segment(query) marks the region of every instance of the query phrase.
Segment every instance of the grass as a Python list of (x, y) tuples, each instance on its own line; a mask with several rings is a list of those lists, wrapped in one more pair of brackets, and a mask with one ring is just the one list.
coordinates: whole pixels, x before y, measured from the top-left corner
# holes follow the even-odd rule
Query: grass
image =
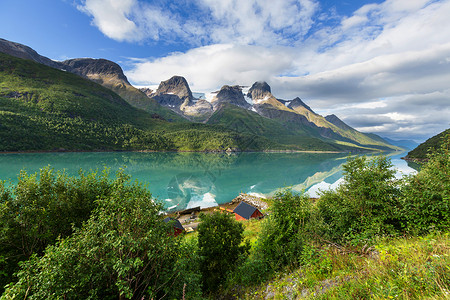
[(378, 241), (374, 247), (369, 249), (339, 248), (328, 246), (309, 245), (302, 255), (303, 265), (300, 269), (281, 273), (271, 281), (255, 288), (249, 289), (243, 297), (247, 299), (263, 299), (269, 295), (275, 299), (407, 299), (450, 299), (450, 234), (446, 233), (432, 234), (422, 237), (387, 238)]

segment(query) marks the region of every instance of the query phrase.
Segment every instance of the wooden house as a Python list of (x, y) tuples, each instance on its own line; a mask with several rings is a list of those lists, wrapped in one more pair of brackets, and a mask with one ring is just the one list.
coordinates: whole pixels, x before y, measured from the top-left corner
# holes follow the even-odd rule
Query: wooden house
[(185, 232), (185, 231), (182, 225), (179, 220), (169, 217), (168, 217), (164, 219), (165, 224), (166, 223), (170, 223), (173, 227), (173, 232), (171, 233), (175, 236), (177, 236), (180, 234)]
[(262, 217), (263, 215), (257, 208), (243, 201), (239, 203), (239, 204), (234, 210), (233, 212), (235, 215), (236, 220), (249, 220), (249, 219)]

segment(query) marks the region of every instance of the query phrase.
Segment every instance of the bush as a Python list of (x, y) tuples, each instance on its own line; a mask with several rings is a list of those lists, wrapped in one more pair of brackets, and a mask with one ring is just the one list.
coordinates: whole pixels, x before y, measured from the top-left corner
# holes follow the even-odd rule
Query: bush
[(63, 298), (76, 299), (124, 299), (161, 298), (172, 293), (174, 284), (180, 274), (177, 270), (175, 264), (179, 250), (178, 240), (169, 234), (167, 227), (159, 214), (162, 206), (153, 201), (149, 192), (137, 183), (130, 185), (128, 176), (120, 173), (112, 185), (113, 190), (110, 195), (100, 197), (97, 202), (98, 206), (86, 223), (69, 237), (58, 241), (55, 245), (47, 247), (42, 257), (33, 255), (31, 259), (23, 264), (18, 274), (19, 281), (7, 287), (2, 299), (22, 298), (43, 299), (59, 299)]
[(278, 193), (275, 195), (271, 209), (271, 214), (265, 223), (258, 243), (256, 252), (261, 256), (263, 260), (270, 264), (272, 270), (277, 270), (286, 265), (298, 265), (299, 261), (299, 256), (302, 250), (305, 237), (309, 227), (312, 209), (312, 204), (308, 197), (304, 195), (294, 195), (291, 191), (287, 190)]
[(442, 144), (438, 150), (428, 155), (428, 162), (422, 167), (420, 172), (416, 175), (409, 177), (404, 187), (404, 195), (402, 199), (403, 209), (403, 214), (406, 219), (408, 229), (412, 231), (416, 231), (420, 233), (425, 233), (431, 230), (444, 230), (450, 228), (450, 133), (443, 137)]
[(392, 169), (392, 163), (384, 156), (369, 158), (363, 156), (349, 159), (343, 166), (344, 172), (344, 182), (334, 191), (326, 191), (322, 193), (317, 205), (319, 214), (324, 222), (324, 237), (336, 242), (353, 241), (357, 243), (370, 239), (375, 235), (396, 233), (401, 230), (400, 205), (399, 197), (400, 193), (399, 185), (394, 175), (396, 171)]
[(197, 238), (184, 238), (181, 242), (176, 264), (176, 268), (180, 275), (174, 285), (171, 295), (172, 299), (199, 299), (202, 295), (202, 277), (200, 271), (200, 258)]
[(0, 182), (0, 268), (4, 272), (0, 272), (0, 294), (5, 285), (13, 280), (12, 274), (18, 269), (18, 261), (26, 260), (34, 253), (40, 256), (48, 245), (55, 243), (58, 237), (65, 238), (73, 232), (73, 228), (81, 226), (82, 222), (88, 219), (92, 211), (96, 206), (96, 197), (103, 197), (112, 193), (113, 185), (112, 181), (108, 179), (108, 172), (86, 174), (80, 171), (79, 178), (69, 177), (63, 172), (56, 172), (49, 167), (40, 170), (39, 174), (27, 174), (24, 170), (20, 174), (17, 185), (8, 187), (4, 182)]
[(205, 292), (212, 292), (222, 284), (227, 274), (234, 269), (239, 261), (243, 261), (246, 257), (250, 246), (248, 243), (243, 244), (243, 225), (234, 220), (231, 216), (225, 213), (216, 212), (215, 214), (201, 216), (202, 223), (198, 225), (198, 239), (200, 259), (200, 268), (203, 286)]

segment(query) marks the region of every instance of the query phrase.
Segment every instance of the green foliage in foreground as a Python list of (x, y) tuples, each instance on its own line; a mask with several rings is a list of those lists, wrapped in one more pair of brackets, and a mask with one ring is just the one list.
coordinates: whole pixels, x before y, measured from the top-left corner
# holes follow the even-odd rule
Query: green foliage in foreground
[(443, 136), (439, 150), (433, 152), (428, 155), (428, 161), (417, 175), (409, 177), (403, 189), (402, 206), (407, 227), (419, 233), (423, 233), (432, 230), (445, 230), (450, 228), (450, 132), (445, 136)]
[(238, 262), (245, 259), (249, 247), (247, 244), (241, 245), (243, 241), (243, 225), (234, 220), (230, 215), (223, 213), (217, 212), (211, 215), (203, 215), (201, 218), (202, 222), (198, 228), (198, 241), (200, 261), (200, 270), (202, 278), (203, 287), (206, 292), (214, 292), (224, 281), (229, 272), (233, 270)]
[(166, 225), (159, 214), (163, 206), (153, 201), (149, 192), (139, 184), (130, 182), (130, 177), (119, 172), (117, 178), (110, 183), (111, 192), (106, 195), (99, 195), (95, 202), (96, 206), (87, 221), (79, 228), (74, 228), (74, 233), (66, 238), (57, 240), (54, 244), (47, 247), (41, 257), (38, 253), (32, 255), (29, 260), (21, 264), (17, 283), (10, 283), (1, 299), (25, 298), (36, 299), (117, 299), (118, 297), (130, 299), (153, 298), (160, 298), (164, 296), (179, 297), (178, 290), (173, 288), (181, 272), (176, 265), (180, 249), (179, 240), (172, 237), (169, 233), (170, 228)]
[(270, 265), (272, 269), (279, 269), (287, 265), (298, 265), (298, 257), (302, 250), (305, 241), (301, 232), (304, 231), (304, 227), (309, 223), (311, 215), (311, 203), (308, 197), (304, 195), (294, 195), (289, 191), (284, 191), (275, 195), (271, 208), (271, 214), (263, 226), (262, 232), (257, 245), (257, 252), (261, 259), (265, 261)]
[(392, 164), (385, 155), (372, 158), (363, 157), (348, 158), (347, 163), (343, 165), (344, 173), (344, 182), (336, 190), (323, 192), (317, 204), (317, 218), (322, 226), (320, 235), (326, 239), (338, 242), (343, 242), (353, 240), (357, 242), (362, 239), (369, 239), (374, 236), (394, 232), (401, 229), (400, 210), (400, 186), (395, 178)]
[(338, 300), (347, 299), (447, 299), (450, 287), (450, 233), (437, 233), (419, 237), (386, 238), (375, 241), (372, 248), (367, 251), (361, 248), (348, 247), (340, 248), (330, 245), (319, 245), (309, 246), (302, 256), (304, 262), (301, 268), (290, 271), (279, 272), (270, 282), (250, 289), (238, 296), (242, 299), (265, 299), (269, 294), (275, 299), (334, 299)]
[[(450, 289), (450, 282), (448, 230), (450, 226), (449, 212), (450, 166), (449, 143), (445, 142), (418, 174), (407, 177), (401, 180), (395, 179), (390, 161), (385, 157), (368, 158), (364, 157), (349, 158), (344, 167), (344, 182), (336, 191), (325, 191), (315, 204), (303, 195), (293, 195), (289, 190), (279, 194), (273, 199), (272, 213), (265, 221), (257, 242), (246, 262), (230, 278), (228, 284), (231, 291), (234, 286), (252, 286), (266, 281), (278, 273), (295, 272), (295, 288), (285, 289), (287, 282), (282, 283), (278, 292), (298, 296), (302, 294), (311, 297), (324, 286), (328, 289), (339, 286), (331, 295), (333, 299), (377, 298), (395, 294), (407, 297), (442, 295)], [(445, 232), (444, 244), (436, 254), (436, 260), (429, 258), (436, 253), (425, 244), (424, 257), (411, 257), (401, 258), (401, 253), (414, 252), (414, 245), (394, 247), (387, 252), (389, 263), (385, 263), (386, 255), (383, 251), (389, 240), (399, 236), (412, 236), (432, 232)], [(354, 257), (369, 254), (379, 256), (357, 265), (340, 265), (350, 263)], [(251, 297), (266, 293), (272, 285), (264, 287)], [(436, 280), (427, 287), (426, 282), (434, 276)], [(383, 268), (372, 267), (380, 261)], [(358, 277), (353, 273), (362, 270)], [(387, 241), (380, 244), (380, 240)]]
[(74, 228), (80, 227), (83, 221), (87, 220), (96, 205), (95, 201), (100, 198), (109, 196), (115, 188), (114, 183), (108, 179), (108, 172), (87, 174), (80, 171), (78, 178), (69, 177), (63, 172), (56, 172), (48, 167), (41, 170), (39, 174), (27, 174), (24, 170), (20, 174), (18, 184), (11, 187), (4, 182), (0, 182), (0, 270), (0, 282), (2, 291), (4, 285), (10, 282), (12, 273), (16, 271), (19, 262), (30, 258), (33, 253), (41, 255), (47, 246), (56, 242), (57, 238), (63, 238), (72, 234)]

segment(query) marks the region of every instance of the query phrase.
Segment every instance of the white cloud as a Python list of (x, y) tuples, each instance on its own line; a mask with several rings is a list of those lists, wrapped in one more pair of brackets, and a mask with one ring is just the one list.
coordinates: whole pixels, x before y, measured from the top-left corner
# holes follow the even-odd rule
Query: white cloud
[[(141, 85), (156, 84), (175, 75), (185, 76), (193, 90), (207, 93), (218, 89), (225, 84), (240, 84), (249, 85), (258, 80), (268, 80), (275, 95), (287, 99), (299, 96), (316, 111), (327, 113), (335, 113), (353, 126), (365, 131), (372, 131), (396, 138), (402, 138), (410, 135), (422, 139), (450, 127), (450, 89), (450, 0), (388, 0), (382, 3), (365, 5), (347, 17), (340, 17), (336, 13), (319, 11), (320, 6), (316, 0), (213, 0), (183, 1), (196, 11), (187, 18), (172, 8), (147, 4), (138, 0), (117, 1), (111, 0), (85, 0), (81, 9), (93, 17), (93, 24), (109, 37), (119, 40), (163, 39), (167, 42), (186, 42), (197, 46), (183, 53), (172, 53), (160, 58), (134, 60), (132, 69), (126, 72), (131, 82)], [(327, 18), (331, 20), (337, 26), (327, 26)]]
[(174, 75), (180, 75), (185, 77), (191, 85), (191, 89), (200, 92), (210, 92), (226, 84), (231, 85), (238, 84), (245, 85), (249, 85), (258, 80), (265, 80), (270, 82), (274, 74), (279, 74), (284, 72), (292, 67), (291, 63), (295, 56), (295, 52), (291, 49), (279, 47), (270, 49), (259, 46), (224, 44), (217, 44), (193, 49), (185, 53), (174, 53), (171, 55), (142, 63), (141, 62), (135, 63), (135, 67), (126, 73), (127, 77), (133, 82), (140, 85), (150, 84), (154, 84), (167, 79)]
[(285, 0), (281, 1), (263, 0), (186, 0), (180, 9), (186, 12), (179, 13), (173, 4), (161, 2), (147, 3), (141, 0), (80, 0), (79, 10), (88, 14), (93, 18), (93, 24), (108, 37), (119, 41), (166, 40), (184, 42), (193, 45), (205, 45), (213, 43), (232, 43), (265, 45), (280, 44), (290, 44), (306, 35), (313, 24), (313, 17), (319, 7), (316, 0)]
[(135, 40), (134, 36), (138, 36), (137, 27), (135, 23), (128, 18), (133, 8), (136, 4), (135, 0), (85, 0), (82, 5), (78, 5), (79, 10), (93, 17), (92, 23), (102, 32), (107, 36), (118, 41), (129, 40)]

